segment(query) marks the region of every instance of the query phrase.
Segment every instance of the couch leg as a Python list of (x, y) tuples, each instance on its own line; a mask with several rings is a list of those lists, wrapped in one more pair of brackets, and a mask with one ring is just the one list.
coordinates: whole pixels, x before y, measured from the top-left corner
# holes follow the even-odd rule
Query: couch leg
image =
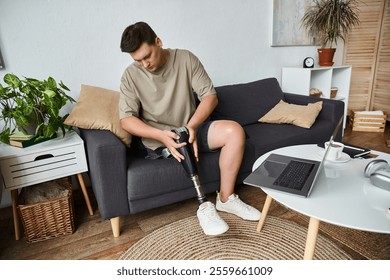
[(114, 238), (115, 237), (119, 237), (120, 233), (120, 217), (118, 216), (119, 217), (111, 218), (110, 220), (113, 233)]

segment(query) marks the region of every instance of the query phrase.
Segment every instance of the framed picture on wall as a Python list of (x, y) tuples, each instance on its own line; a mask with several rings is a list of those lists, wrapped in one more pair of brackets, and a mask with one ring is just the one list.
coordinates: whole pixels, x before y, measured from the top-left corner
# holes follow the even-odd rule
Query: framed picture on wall
[(301, 25), (301, 20), (303, 16), (306, 9), (312, 5), (315, 0), (297, 0), (293, 1), (289, 0), (273, 0), (273, 13), (272, 36), (272, 47), (293, 46), (297, 46), (318, 45), (312, 38), (308, 37), (304, 29)]
[(0, 69), (6, 68), (5, 67), (2, 57), (1, 51), (1, 49), (0, 52)]

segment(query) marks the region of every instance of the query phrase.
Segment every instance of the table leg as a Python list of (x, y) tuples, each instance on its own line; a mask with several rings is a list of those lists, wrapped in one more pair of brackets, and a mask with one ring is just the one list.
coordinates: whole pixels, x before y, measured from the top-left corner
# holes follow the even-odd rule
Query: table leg
[(314, 256), (315, 247), (316, 245), (319, 228), (320, 222), (318, 219), (311, 217), (310, 218), (308, 229), (307, 238), (306, 243), (304, 256), (304, 260), (312, 260)]
[(94, 214), (93, 211), (89, 198), (86, 187), (84, 181), (84, 180), (81, 173), (80, 172), (77, 176), (81, 189), (82, 190), (85, 201), (90, 215), (92, 216)]
[(260, 232), (263, 226), (269, 209), (272, 201), (272, 197), (269, 195), (267, 195), (265, 203), (262, 210), (261, 217), (257, 226), (257, 232)]
[(18, 191), (17, 189), (15, 190), (11, 190), (12, 204), (13, 216), (15, 235), (15, 240), (20, 240), (21, 234), (21, 230), (19, 216), (17, 209), (18, 197)]

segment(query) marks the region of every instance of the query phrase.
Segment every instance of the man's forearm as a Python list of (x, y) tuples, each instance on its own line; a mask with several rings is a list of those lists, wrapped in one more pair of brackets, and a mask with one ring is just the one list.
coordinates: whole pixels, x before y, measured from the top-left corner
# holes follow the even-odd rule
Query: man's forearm
[(184, 156), (176, 149), (178, 149), (186, 145), (186, 143), (178, 143), (174, 140), (180, 138), (177, 134), (169, 130), (161, 130), (153, 127), (147, 124), (138, 118), (139, 117), (131, 116), (120, 120), (123, 129), (127, 131), (131, 134), (139, 137), (153, 139), (161, 142), (164, 146), (168, 148), (174, 158), (175, 157), (178, 161), (184, 160)]
[(211, 114), (217, 105), (218, 103), (217, 95), (215, 94), (204, 97), (197, 108), (194, 114), (191, 118), (187, 125), (189, 127), (195, 129), (199, 127)]
[(121, 119), (121, 124), (122, 128), (131, 134), (138, 137), (147, 138), (158, 140), (159, 139), (159, 135), (162, 131), (149, 125), (144, 122), (137, 117), (133, 116), (131, 116)]

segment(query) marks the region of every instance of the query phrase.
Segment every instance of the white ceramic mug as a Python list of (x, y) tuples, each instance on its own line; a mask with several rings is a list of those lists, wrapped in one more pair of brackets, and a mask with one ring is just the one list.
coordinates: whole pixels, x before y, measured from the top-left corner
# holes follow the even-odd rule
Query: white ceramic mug
[[(341, 158), (342, 157), (342, 153), (344, 146), (344, 144), (339, 142), (333, 142), (331, 145), (331, 146), (327, 155), (326, 159), (335, 161)], [(325, 147), (326, 149), (329, 145), (329, 141), (325, 142)]]

